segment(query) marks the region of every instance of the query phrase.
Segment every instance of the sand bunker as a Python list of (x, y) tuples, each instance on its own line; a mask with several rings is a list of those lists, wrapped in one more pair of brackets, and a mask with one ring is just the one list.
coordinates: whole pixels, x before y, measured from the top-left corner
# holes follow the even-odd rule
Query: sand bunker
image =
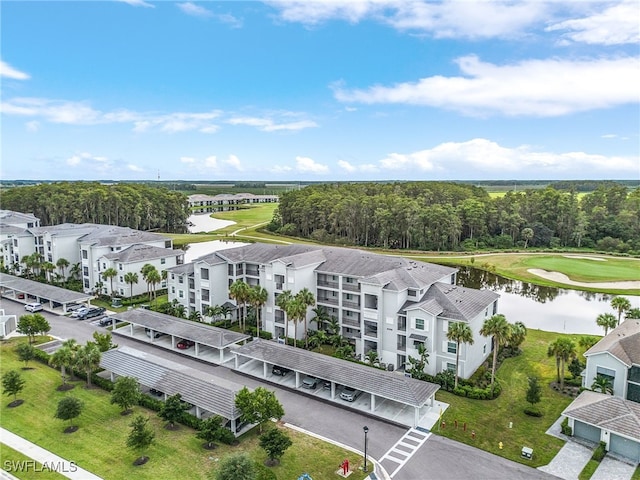
[(577, 282), (572, 280), (567, 276), (559, 272), (551, 272), (541, 269), (528, 269), (528, 272), (540, 277), (556, 282), (568, 285), (584, 287), (607, 289), (640, 289), (640, 281), (630, 281), (608, 282)]
[(568, 255), (564, 255), (565, 258), (582, 259), (598, 261), (607, 261), (607, 259), (599, 257), (587, 256)]

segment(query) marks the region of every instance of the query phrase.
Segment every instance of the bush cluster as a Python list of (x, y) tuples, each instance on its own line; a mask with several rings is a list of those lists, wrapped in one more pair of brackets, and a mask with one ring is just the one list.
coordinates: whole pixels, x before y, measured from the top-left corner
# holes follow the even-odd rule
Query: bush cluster
[(473, 399), (488, 400), (495, 399), (500, 395), (502, 388), (499, 383), (494, 383), (494, 385), (483, 388), (476, 387), (468, 385), (462, 385), (452, 391), (456, 395)]
[(607, 452), (606, 451), (606, 443), (602, 441), (600, 441), (598, 446), (593, 453), (591, 459), (597, 461), (597, 462), (601, 462)]
[(568, 419), (569, 418), (565, 417), (561, 424), (561, 431), (564, 435), (571, 436), (572, 436), (572, 429), (569, 425)]
[(524, 413), (529, 416), (536, 417), (542, 417), (543, 415), (541, 411), (537, 409), (529, 407), (527, 407), (524, 409)]

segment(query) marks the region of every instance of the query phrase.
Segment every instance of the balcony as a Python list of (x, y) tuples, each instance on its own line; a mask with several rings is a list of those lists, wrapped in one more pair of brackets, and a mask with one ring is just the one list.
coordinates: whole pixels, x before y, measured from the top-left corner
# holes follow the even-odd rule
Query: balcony
[(377, 328), (365, 327), (364, 334), (364, 335), (369, 337), (373, 337), (377, 338), (378, 334), (378, 330)]
[(342, 334), (342, 336), (348, 339), (359, 339), (361, 335), (360, 334), (359, 332), (349, 331), (343, 329)]
[(338, 289), (339, 287), (339, 283), (334, 281), (322, 280), (318, 279), (317, 284), (317, 286), (321, 287), (325, 287), (334, 289)]
[(397, 348), (396, 346), (397, 351), (407, 352), (406, 351), (406, 343), (397, 343)]
[(259, 269), (257, 268), (251, 268), (247, 267), (246, 270), (246, 275), (249, 276), (259, 277), (260, 276)]
[(336, 298), (320, 297), (317, 299), (317, 303), (327, 304), (332, 305), (338, 305), (338, 299)]
[(342, 285), (343, 290), (348, 291), (359, 292), (360, 290), (360, 285), (357, 283), (349, 283), (343, 282)]
[(344, 325), (348, 325), (353, 327), (360, 328), (360, 321), (356, 319), (348, 318), (343, 317), (342, 324)]

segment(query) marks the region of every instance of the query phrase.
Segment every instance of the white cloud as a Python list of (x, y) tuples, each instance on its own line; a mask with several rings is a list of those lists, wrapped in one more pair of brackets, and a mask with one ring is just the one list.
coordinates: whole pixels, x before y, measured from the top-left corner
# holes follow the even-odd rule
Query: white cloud
[(228, 165), (235, 169), (235, 170), (242, 171), (244, 170), (238, 157), (237, 156), (232, 154), (233, 155), (229, 155), (228, 159), (224, 162)]
[(590, 44), (613, 45), (640, 43), (640, 5), (637, 0), (627, 0), (611, 6), (602, 10), (602, 4), (593, 4), (595, 12), (583, 18), (565, 20), (551, 25), (545, 30), (550, 31), (568, 31), (562, 35), (562, 39)]
[(182, 12), (188, 15), (205, 18), (213, 16), (213, 13), (207, 9), (191, 2), (187, 2), (183, 3), (178, 3), (177, 6)]
[(36, 132), (38, 131), (40, 127), (40, 123), (37, 121), (30, 121), (25, 124), (27, 131), (32, 132)]
[(512, 116), (556, 116), (638, 102), (637, 86), (640, 82), (640, 64), (638, 58), (627, 57), (611, 59), (571, 60), (548, 59), (544, 60), (527, 60), (511, 65), (501, 66), (480, 61), (478, 57), (471, 55), (456, 59), (463, 76), (453, 77), (436, 76), (424, 78), (416, 82), (406, 82), (388, 86), (377, 85), (366, 89), (346, 90), (340, 82), (333, 86), (336, 99), (346, 103), (386, 104), (393, 103), (429, 106), (459, 111), (466, 114), (483, 116), (497, 114)]
[(344, 170), (349, 173), (354, 173), (357, 169), (357, 168), (348, 162), (343, 160), (339, 160), (338, 162), (338, 166)]
[[(279, 122), (269, 117), (248, 117), (232, 117), (226, 122), (232, 125), (242, 125), (255, 127), (262, 131), (268, 132), (283, 131), (283, 130), (294, 131), (300, 130), (308, 128), (313, 128), (318, 126), (316, 122), (309, 120), (299, 120), (290, 122), (286, 121)], [(287, 112), (281, 115), (285, 117), (297, 116), (298, 114)]]
[(380, 171), (380, 169), (377, 165), (373, 164), (363, 164), (355, 165), (351, 163), (344, 160), (338, 160), (338, 166), (343, 169), (347, 173), (353, 173), (357, 172), (364, 173), (375, 173)]
[(308, 157), (297, 156), (295, 160), (296, 160), (296, 170), (301, 173), (324, 174), (329, 172), (328, 166), (321, 164), (317, 163), (312, 159)]
[(126, 3), (132, 6), (136, 7), (155, 8), (155, 5), (152, 4), (143, 0), (118, 0), (124, 3)]
[(233, 14), (226, 13), (222, 14), (215, 14), (214, 16), (219, 22), (227, 24), (233, 28), (241, 28), (243, 25), (243, 21), (232, 15)]
[(140, 173), (145, 171), (144, 169), (138, 166), (133, 164), (130, 164), (126, 166), (129, 171)]
[(16, 80), (26, 80), (30, 78), (30, 75), (24, 72), (18, 70), (13, 67), (4, 61), (0, 60), (0, 77), (8, 78)]
[(210, 156), (206, 158), (205, 159), (204, 164), (205, 168), (209, 169), (213, 169), (218, 168), (217, 157), (215, 156)]
[(449, 142), (438, 145), (433, 148), (405, 154), (399, 153), (392, 153), (378, 162), (382, 170), (411, 172), (416, 170), (434, 172), (451, 171), (470, 171), (475, 170), (499, 176), (501, 173), (533, 175), (537, 178), (545, 178), (549, 175), (570, 171), (637, 172), (638, 166), (637, 158), (591, 154), (584, 152), (572, 152), (560, 153), (537, 151), (527, 144), (513, 148), (505, 147), (487, 139), (478, 138), (463, 142)]
[(93, 170), (100, 174), (108, 173), (113, 171), (113, 162), (105, 156), (97, 156), (87, 152), (81, 152), (67, 158), (65, 162), (67, 166), (74, 167), (81, 167), (86, 170)]
[(274, 165), (276, 166), (272, 166), (269, 170), (270, 173), (280, 174), (284, 173), (288, 173), (292, 171), (292, 169), (290, 166), (282, 165)]
[(190, 164), (194, 164), (196, 161), (196, 159), (192, 157), (188, 157), (184, 156), (182, 158), (181, 156), (179, 160), (181, 163)]
[(309, 25), (317, 25), (332, 19), (338, 19), (353, 23), (370, 19), (387, 24), (401, 31), (409, 30), (429, 34), (438, 38), (476, 38), (509, 37), (520, 35), (522, 31), (547, 17), (548, 3), (535, 1), (519, 2), (493, 1), (447, 1), (439, 2), (410, 0), (348, 0), (323, 2), (302, 0), (268, 2), (279, 10), (281, 20)]

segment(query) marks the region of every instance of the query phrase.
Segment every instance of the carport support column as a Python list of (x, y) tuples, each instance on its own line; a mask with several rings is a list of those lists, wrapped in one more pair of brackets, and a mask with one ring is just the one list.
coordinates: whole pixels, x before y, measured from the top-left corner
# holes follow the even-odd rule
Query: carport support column
[(374, 412), (375, 410), (376, 397), (373, 393), (369, 396), (371, 396), (371, 402), (370, 408), (371, 412)]
[(220, 364), (224, 363), (224, 349), (223, 347), (219, 349), (219, 360)]
[(194, 347), (195, 355), (196, 356), (200, 355), (199, 354), (199, 344), (200, 343), (196, 342)]
[(300, 374), (297, 370), (295, 373), (295, 388), (299, 388), (300, 384)]
[(201, 417), (201, 412), (200, 407), (196, 405), (195, 408), (195, 413), (197, 418), (200, 419)]
[(113, 383), (115, 380), (115, 376), (113, 372), (110, 372), (110, 381)]
[(130, 335), (133, 336), (133, 324), (131, 323), (129, 324), (130, 330)]
[(266, 378), (267, 376), (268, 370), (267, 366), (268, 366), (267, 362), (263, 361), (263, 378)]
[(420, 417), (420, 409), (417, 405), (415, 408), (414, 406), (414, 424), (413, 426), (414, 428), (418, 426), (419, 421)]

